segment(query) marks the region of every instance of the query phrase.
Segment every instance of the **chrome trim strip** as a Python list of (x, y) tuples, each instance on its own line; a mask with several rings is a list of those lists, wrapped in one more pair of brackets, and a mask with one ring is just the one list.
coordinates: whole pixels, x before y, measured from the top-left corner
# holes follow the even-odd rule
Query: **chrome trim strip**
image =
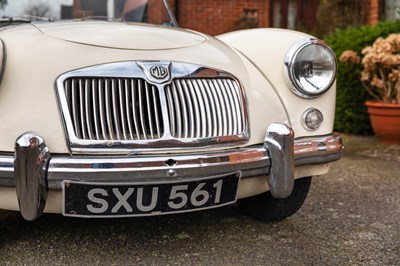
[(4, 180), (8, 180), (8, 182), (6, 182), (13, 185), (11, 186), (15, 186), (14, 177), (14, 159), (13, 155), (0, 155), (0, 185), (7, 186), (9, 185), (5, 184), (4, 185)]
[(296, 139), (294, 142), (295, 166), (309, 165), (325, 163), (327, 161), (335, 161), (340, 159), (342, 155), (344, 147), (342, 139), (339, 135), (332, 135), (311, 137)]
[[(177, 171), (177, 175), (173, 177), (178, 179), (189, 177), (219, 174), (233, 170), (242, 172), (242, 178), (248, 178), (265, 175), (269, 172), (270, 156), (263, 145), (259, 145), (237, 149), (222, 151), (205, 152), (193, 154), (150, 155), (130, 156), (106, 156), (102, 157), (94, 156), (80, 156), (75, 157), (54, 155), (50, 161), (48, 172), (48, 184), (50, 189), (60, 190), (62, 180), (66, 179), (78, 181), (132, 181), (132, 175), (135, 181), (152, 181), (171, 179), (168, 171), (172, 169)], [(294, 139), (294, 163), (296, 167), (306, 165), (323, 164), (339, 160), (343, 152), (343, 146), (341, 137), (337, 135), (320, 136)], [(15, 187), (14, 172), (14, 154), (2, 154), (0, 158), (0, 186)]]
[[(129, 157), (125, 158), (117, 157), (97, 158), (99, 157), (87, 158), (80, 157), (76, 158), (54, 157), (50, 162), (48, 174), (49, 186), (54, 189), (60, 189), (60, 185), (63, 180), (101, 182), (153, 182), (184, 179), (191, 178), (200, 178), (206, 176), (212, 176), (218, 173), (223, 173), (241, 171), (244, 173), (248, 170), (264, 169), (263, 174), (265, 174), (265, 169), (269, 168), (269, 159), (268, 154), (262, 147), (256, 148), (247, 148), (239, 150), (216, 152), (213, 154), (198, 154), (152, 156)], [(172, 169), (174, 173), (172, 178), (170, 174)]]
[(1, 84), (4, 76), (5, 68), (6, 70), (7, 54), (7, 49), (6, 45), (2, 39), (0, 37), (0, 54), (1, 52), (0, 59), (0, 86)]

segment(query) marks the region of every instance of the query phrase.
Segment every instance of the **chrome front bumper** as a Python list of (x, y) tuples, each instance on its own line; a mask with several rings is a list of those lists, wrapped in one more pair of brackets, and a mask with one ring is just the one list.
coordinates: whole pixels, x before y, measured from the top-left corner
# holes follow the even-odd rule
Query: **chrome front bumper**
[(109, 156), (80, 156), (54, 155), (50, 153), (43, 139), (35, 133), (27, 132), (17, 139), (14, 154), (0, 155), (0, 186), (16, 187), (18, 199), (22, 216), (28, 220), (34, 220), (42, 214), (46, 202), (48, 190), (61, 190), (63, 180), (78, 181), (103, 182), (153, 182), (211, 176), (240, 171), (242, 179), (265, 175), (272, 195), (277, 198), (285, 198), (291, 194), (294, 181), (294, 170), (295, 166), (322, 164), (332, 162), (341, 158), (343, 149), (341, 137), (337, 135), (331, 135), (294, 139), (293, 131), (285, 125), (279, 124), (271, 124), (267, 131), (264, 144), (242, 148), (192, 154)]

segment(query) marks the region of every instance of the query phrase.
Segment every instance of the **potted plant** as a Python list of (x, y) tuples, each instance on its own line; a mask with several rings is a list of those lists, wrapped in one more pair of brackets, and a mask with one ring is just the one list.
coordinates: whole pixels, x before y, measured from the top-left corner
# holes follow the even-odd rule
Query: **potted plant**
[(385, 38), (379, 37), (371, 46), (365, 47), (362, 51), (362, 60), (355, 51), (348, 50), (343, 52), (339, 59), (341, 62), (356, 65), (362, 63), (362, 70), (360, 74), (360, 80), (366, 90), (373, 98), (365, 103), (368, 108), (368, 112), (370, 116), (372, 128), (380, 141), (391, 144), (394, 143), (400, 144), (400, 34), (392, 34)]

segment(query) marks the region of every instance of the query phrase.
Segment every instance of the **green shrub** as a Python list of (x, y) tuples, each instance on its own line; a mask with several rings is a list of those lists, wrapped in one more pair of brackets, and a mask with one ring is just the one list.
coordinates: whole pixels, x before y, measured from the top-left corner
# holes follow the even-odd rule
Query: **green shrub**
[[(361, 70), (361, 66), (354, 67), (338, 62), (339, 66), (337, 82), (337, 102), (335, 122), (335, 130), (340, 132), (366, 135), (372, 133), (368, 114), (364, 102), (371, 98), (363, 88), (359, 79), (359, 75)], [(338, 59), (344, 50), (352, 50), (361, 54), (361, 50), (367, 46), (371, 45), (378, 37), (386, 37), (391, 33), (396, 33), (400, 32), (400, 21), (392, 22), (381, 22), (374, 26), (365, 26), (353, 27), (346, 29), (337, 30), (332, 34), (323, 39), (333, 49)]]

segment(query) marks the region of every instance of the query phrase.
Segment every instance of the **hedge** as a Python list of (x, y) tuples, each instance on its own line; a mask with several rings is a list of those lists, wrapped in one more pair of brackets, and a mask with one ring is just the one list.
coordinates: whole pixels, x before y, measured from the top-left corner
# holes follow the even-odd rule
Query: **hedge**
[[(340, 132), (366, 135), (372, 133), (368, 114), (364, 102), (371, 98), (363, 88), (359, 78), (359, 74), (361, 70), (361, 66), (355, 68), (349, 65), (339, 62), (338, 76), (337, 81), (337, 101), (335, 123), (335, 130)], [(338, 59), (344, 50), (353, 50), (357, 52), (361, 55), (361, 50), (367, 46), (371, 45), (378, 37), (385, 37), (392, 33), (396, 33), (400, 32), (400, 21), (381, 22), (374, 26), (364, 26), (352, 27), (345, 29), (340, 29), (328, 36), (324, 38), (325, 42), (333, 49)]]

